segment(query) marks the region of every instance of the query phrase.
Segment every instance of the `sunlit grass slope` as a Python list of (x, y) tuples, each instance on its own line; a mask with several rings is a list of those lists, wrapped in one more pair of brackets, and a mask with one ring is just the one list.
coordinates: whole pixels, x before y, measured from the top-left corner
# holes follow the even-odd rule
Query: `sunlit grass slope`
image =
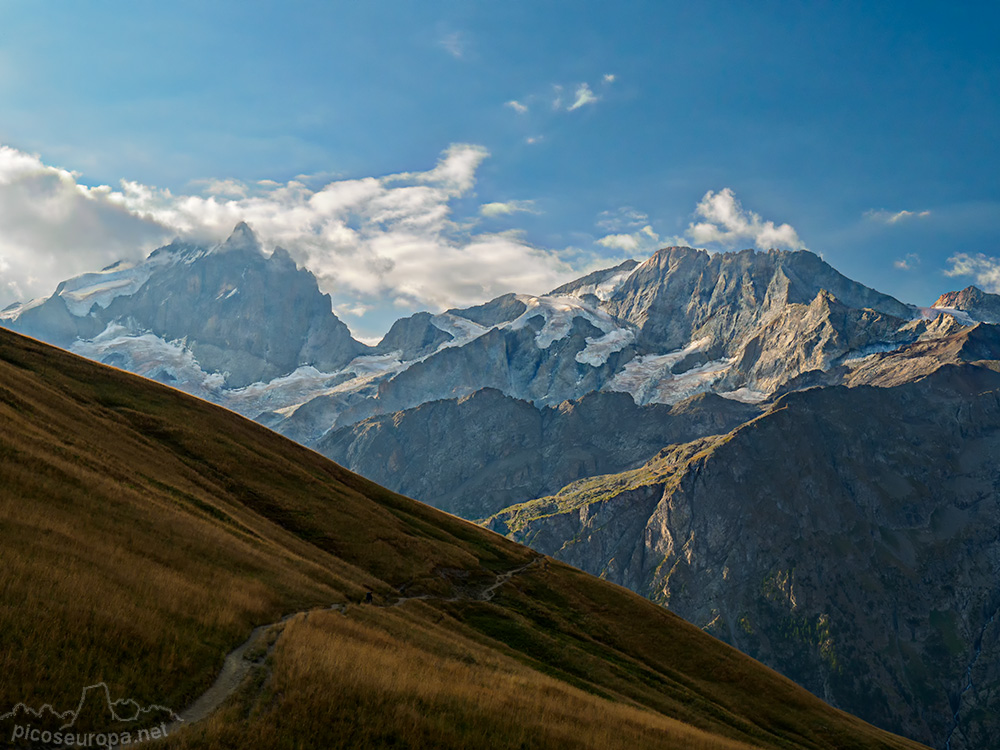
[[(170, 737), (170, 747), (734, 747), (901, 748), (916, 746), (831, 709), (793, 684), (636, 595), (557, 563), (532, 566), (503, 586), (491, 602), (469, 599), (502, 572), (526, 564), (534, 553), (478, 527), (385, 490), (247, 420), (169, 389), (0, 330), (0, 713), (19, 702), (72, 707), (83, 686), (105, 681), (115, 695), (180, 709), (210, 685), (226, 653), (246, 638), (254, 626), (309, 609), (284, 624), (268, 660), (215, 715)], [(351, 605), (345, 614), (313, 608), (360, 599), (370, 585), (379, 603), (394, 599), (396, 590), (443, 596), (390, 608)]]

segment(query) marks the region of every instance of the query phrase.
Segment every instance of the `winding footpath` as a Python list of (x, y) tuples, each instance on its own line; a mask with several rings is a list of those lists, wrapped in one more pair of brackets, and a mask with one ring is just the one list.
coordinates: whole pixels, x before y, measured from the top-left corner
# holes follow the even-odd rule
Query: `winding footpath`
[[(269, 631), (284, 624), (298, 615), (306, 615), (317, 610), (313, 609), (287, 615), (277, 622), (258, 626), (251, 633), (249, 638), (226, 656), (219, 675), (210, 687), (177, 715), (178, 719), (166, 725), (168, 735), (184, 726), (196, 723), (210, 716), (237, 690), (252, 668), (263, 665), (275, 646), (277, 638), (265, 648), (250, 650)], [(495, 581), (475, 594), (457, 596), (449, 598), (427, 595), (397, 597), (391, 601), (366, 603), (356, 606), (384, 607), (397, 607), (409, 601), (438, 601), (449, 602), (472, 601), (490, 601), (501, 587), (517, 575), (542, 561), (543, 557), (536, 557), (526, 564), (497, 575)], [(348, 604), (334, 604), (324, 609), (346, 613)]]

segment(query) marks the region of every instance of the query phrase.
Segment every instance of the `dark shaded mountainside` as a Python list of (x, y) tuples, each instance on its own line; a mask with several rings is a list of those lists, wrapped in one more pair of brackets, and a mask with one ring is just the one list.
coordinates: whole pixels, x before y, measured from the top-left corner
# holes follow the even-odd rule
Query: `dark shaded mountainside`
[[(1000, 328), (982, 324), (900, 355), (882, 354), (847, 378), (852, 386), (817, 388), (781, 396), (759, 417), (728, 433), (666, 448), (638, 470), (577, 481), (552, 496), (511, 507), (487, 521), (491, 528), (647, 596), (796, 680), (827, 700), (870, 721), (941, 748), (992, 748), (998, 730), (1000, 669), (1000, 494)], [(886, 387), (901, 371), (910, 374), (906, 381)]]
[[(0, 670), (0, 728), (9, 739), (19, 720), (43, 726), (50, 715), (30, 715), (31, 706), (71, 707), (99, 682), (108, 687), (108, 705), (177, 710), (207, 689), (226, 654), (256, 626), (296, 612), (270, 629), (242, 686), (207, 720), (172, 732), (161, 747), (472, 747), (897, 748), (918, 747), (831, 708), (796, 685), (635, 594), (559, 563), (534, 562), (537, 554), (474, 525), (383, 489), (314, 453), (230, 412), (143, 379), (104, 367), (6, 331), (0, 333), (0, 547), (3, 551)], [(76, 719), (75, 731), (107, 731), (99, 711)], [(375, 592), (376, 605), (323, 608), (360, 600), (367, 586)], [(116, 721), (129, 727), (142, 726), (144, 717), (119, 714)]]
[(705, 393), (675, 405), (659, 404), (639, 407), (628, 393), (593, 392), (574, 402), (539, 409), (528, 402), (511, 398), (494, 389), (484, 389), (460, 399), (434, 401), (400, 413), (372, 418), (352, 428), (331, 432), (316, 443), (316, 449), (366, 476), (386, 478), (398, 492), (431, 500), (434, 506), (467, 518), (482, 518), (525, 499), (554, 492), (576, 478), (626, 469), (659, 450), (662, 446), (728, 430), (759, 414), (757, 407)]

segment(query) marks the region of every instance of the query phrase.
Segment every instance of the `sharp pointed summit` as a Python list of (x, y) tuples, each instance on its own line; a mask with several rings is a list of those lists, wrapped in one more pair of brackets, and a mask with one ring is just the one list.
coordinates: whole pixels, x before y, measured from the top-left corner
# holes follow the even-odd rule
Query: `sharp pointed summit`
[(263, 249), (259, 239), (250, 226), (244, 221), (240, 221), (234, 228), (229, 237), (221, 244), (217, 247), (216, 252), (221, 253), (236, 251), (256, 251), (257, 253), (262, 254)]

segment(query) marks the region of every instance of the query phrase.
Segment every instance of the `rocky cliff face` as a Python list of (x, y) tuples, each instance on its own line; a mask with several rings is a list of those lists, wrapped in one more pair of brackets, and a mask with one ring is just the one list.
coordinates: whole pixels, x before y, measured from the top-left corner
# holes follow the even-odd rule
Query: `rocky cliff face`
[(491, 389), (484, 389), (464, 398), (435, 401), (392, 415), (374, 417), (327, 434), (314, 446), (323, 454), (395, 490), (466, 518), (483, 518), (506, 507), (553, 491), (578, 478), (637, 467), (664, 445), (727, 431), (760, 413), (758, 407), (704, 393), (675, 405), (639, 406), (625, 393), (594, 392), (579, 400), (541, 408)]
[(872, 310), (898, 318), (909, 319), (913, 313), (912, 308), (843, 276), (812, 253), (779, 251), (714, 254), (688, 248), (671, 247), (659, 250), (648, 260), (636, 267), (608, 301), (607, 308), (612, 315), (637, 326), (639, 346), (654, 349), (679, 349), (689, 341), (707, 337), (712, 340), (711, 349), (729, 355), (737, 354), (752, 331), (783, 311), (788, 304), (809, 305), (823, 289), (847, 307)]
[(995, 617), (1000, 606), (999, 468), (995, 461), (1000, 442), (1000, 348), (988, 365), (946, 364), (920, 380), (888, 388), (864, 386), (815, 389), (783, 396), (762, 416), (725, 435), (667, 449), (640, 469), (626, 474), (582, 480), (553, 496), (511, 508), (489, 520), (491, 528), (646, 595), (791, 677), (827, 700), (876, 724), (942, 748), (989, 748), (1000, 730), (1000, 624)]
[(942, 294), (932, 307), (940, 309), (955, 310), (966, 313), (972, 320), (990, 323), (1000, 323), (1000, 295), (986, 293), (974, 286), (969, 286), (963, 290)]

